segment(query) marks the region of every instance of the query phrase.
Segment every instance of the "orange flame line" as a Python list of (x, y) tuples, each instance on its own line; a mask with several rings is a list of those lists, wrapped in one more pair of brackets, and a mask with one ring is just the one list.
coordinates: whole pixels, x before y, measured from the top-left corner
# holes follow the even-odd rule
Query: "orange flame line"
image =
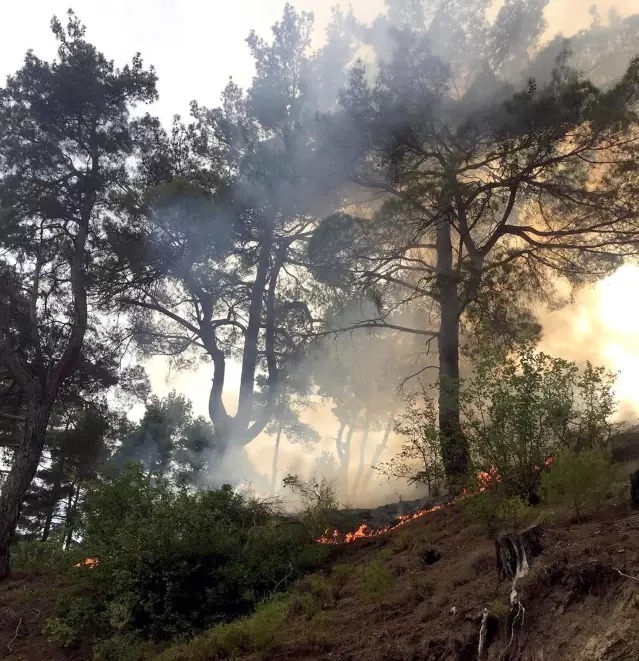
[[(494, 466), (489, 472), (481, 471), (477, 477), (477, 492), (471, 492), (464, 489), (461, 495), (446, 503), (422, 509), (410, 514), (399, 516), (396, 522), (383, 528), (372, 530), (363, 522), (356, 531), (343, 534), (336, 529), (331, 532), (329, 528), (323, 535), (314, 541), (320, 544), (331, 544), (336, 545), (350, 543), (358, 539), (375, 537), (394, 530), (411, 521), (453, 505), (464, 498), (476, 495), (491, 487), (494, 483), (503, 481), (497, 470)], [(551, 466), (556, 457), (552, 456), (546, 459), (545, 466)]]

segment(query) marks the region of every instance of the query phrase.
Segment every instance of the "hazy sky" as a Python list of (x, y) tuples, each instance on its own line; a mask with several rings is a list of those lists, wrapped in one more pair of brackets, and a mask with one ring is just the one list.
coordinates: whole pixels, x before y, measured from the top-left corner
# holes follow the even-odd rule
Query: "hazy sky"
[[(252, 62), (245, 39), (251, 29), (266, 37), (270, 34), (270, 26), (280, 17), (284, 4), (283, 0), (122, 0), (29, 0), (21, 2), (0, 1), (0, 23), (3, 27), (3, 36), (0, 42), (0, 78), (19, 68), (25, 52), (31, 47), (39, 56), (52, 57), (55, 51), (55, 42), (49, 28), (49, 21), (54, 14), (62, 18), (70, 6), (87, 26), (89, 39), (118, 64), (126, 62), (137, 51), (141, 52), (145, 61), (155, 66), (159, 76), (160, 101), (155, 112), (168, 122), (174, 113), (187, 114), (189, 101), (195, 98), (204, 105), (216, 105), (221, 90), (231, 74), (242, 86), (249, 84), (252, 73)], [(321, 0), (300, 0), (294, 3), (298, 9), (314, 9), (320, 39), (321, 31), (328, 21), (332, 2)], [(375, 16), (383, 5), (383, 0), (357, 0), (363, 9), (357, 13), (365, 18)]]
[[(50, 57), (54, 55), (55, 43), (48, 23), (54, 14), (62, 18), (70, 6), (87, 26), (89, 39), (118, 63), (124, 63), (138, 50), (147, 62), (153, 64), (159, 75), (160, 101), (155, 111), (167, 122), (175, 112), (187, 115), (189, 101), (195, 98), (205, 105), (215, 105), (230, 74), (242, 85), (249, 83), (252, 72), (252, 62), (244, 40), (251, 28), (268, 37), (270, 26), (280, 17), (285, 0), (83, 0), (0, 0), (0, 25), (4, 26), (0, 45), (0, 79), (19, 68), (25, 52), (31, 47), (39, 56)], [(553, 0), (547, 14), (553, 32), (559, 29), (570, 31), (587, 24), (590, 0)], [(292, 3), (300, 10), (314, 10), (319, 39), (330, 16), (333, 0), (296, 0)], [(350, 3), (360, 18), (370, 20), (383, 9), (384, 0), (354, 0)], [(610, 6), (617, 6), (622, 15), (639, 10), (639, 0), (602, 0), (596, 3), (604, 14)], [(340, 5), (347, 7), (349, 3), (342, 1)]]

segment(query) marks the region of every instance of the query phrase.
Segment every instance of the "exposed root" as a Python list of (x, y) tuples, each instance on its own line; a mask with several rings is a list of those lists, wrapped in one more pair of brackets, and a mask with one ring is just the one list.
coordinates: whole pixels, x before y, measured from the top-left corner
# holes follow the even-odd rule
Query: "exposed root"
[(498, 573), (501, 580), (514, 579), (519, 571), (524, 567), (527, 573), (529, 560), (539, 555), (542, 549), (540, 538), (541, 538), (541, 532), (538, 526), (534, 526), (518, 534), (505, 536), (495, 541), (495, 547)]
[(10, 653), (12, 650), (11, 646), (13, 642), (14, 642), (18, 635), (19, 630), (22, 623), (22, 618), (20, 618), (16, 629), (13, 638), (9, 641), (10, 642), (6, 645)]
[(526, 611), (517, 590), (517, 581), (528, 574), (530, 568), (529, 559), (541, 552), (541, 545), (539, 539), (539, 530), (534, 527), (520, 534), (507, 536), (496, 541), (497, 564), (500, 578), (512, 577), (512, 585), (510, 595), (510, 609), (509, 613), (510, 633), (508, 641), (498, 659), (504, 658), (515, 640), (517, 631), (523, 629)]
[(512, 619), (509, 641), (506, 646), (498, 658), (500, 659), (504, 658), (506, 654), (515, 640), (516, 628), (519, 621), (519, 630), (523, 628), (525, 617), (525, 609), (521, 601), (517, 600), (511, 607), (510, 615)]
[(615, 568), (615, 571), (621, 576), (629, 579), (635, 581), (639, 582), (639, 578), (631, 576), (622, 572), (618, 569)]
[(489, 612), (487, 608), (484, 608), (482, 618), (479, 636), (478, 651), (478, 661), (484, 661), (485, 657), (486, 649), (486, 638)]

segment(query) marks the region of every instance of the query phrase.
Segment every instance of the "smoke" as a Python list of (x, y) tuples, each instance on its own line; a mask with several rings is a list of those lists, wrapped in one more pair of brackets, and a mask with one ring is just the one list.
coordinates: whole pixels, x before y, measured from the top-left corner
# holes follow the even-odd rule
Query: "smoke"
[(616, 417), (618, 421), (635, 423), (639, 412), (639, 347), (636, 342), (639, 331), (639, 309), (633, 305), (631, 293), (639, 288), (639, 266), (628, 264), (618, 269), (614, 274), (594, 285), (577, 292), (570, 304), (558, 310), (541, 310), (539, 316), (543, 329), (541, 349), (551, 354), (582, 364), (587, 360), (596, 365), (601, 365), (618, 374), (616, 385), (616, 394), (620, 405)]
[[(398, 391), (406, 378), (430, 362), (424, 343), (401, 334), (373, 336), (360, 332), (327, 338), (296, 369), (311, 371), (317, 388), (308, 407), (300, 412), (300, 421), (316, 429), (321, 440), (309, 449), (283, 434), (277, 464), (277, 486), (288, 472), (308, 477), (315, 473), (336, 481), (342, 491), (341, 498), (353, 505), (374, 505), (402, 498), (407, 500), (421, 497), (425, 493), (405, 482), (389, 482), (369, 466), (376, 449), (383, 441), (388, 418), (404, 405)], [(617, 390), (622, 403), (620, 418), (634, 418), (639, 402), (639, 349), (635, 350), (633, 341), (639, 331), (639, 314), (630, 309), (624, 289), (639, 286), (639, 269), (627, 265), (603, 282), (578, 292), (573, 302), (559, 310), (537, 310), (543, 329), (542, 350), (580, 363), (586, 360), (621, 371)], [(531, 3), (531, 14), (513, 17), (502, 25), (504, 42), (522, 40), (522, 34), (543, 32), (545, 42), (550, 43), (558, 33), (584, 41), (599, 33), (579, 33), (593, 26), (623, 20), (634, 8), (631, 1), (599, 2), (595, 13), (579, 0), (554, 0), (544, 7), (544, 2)], [(350, 61), (358, 56), (390, 55), (389, 26), (417, 20), (417, 1), (395, 0), (386, 11), (381, 2), (361, 0), (352, 5), (353, 16), (360, 21), (356, 34), (359, 40), (347, 54)], [(275, 435), (263, 433), (243, 449), (228, 454), (212, 468), (206, 483), (212, 487), (224, 482), (249, 482), (258, 494), (269, 493)], [(334, 81), (344, 81), (344, 44), (332, 32), (322, 33), (331, 18), (327, 4), (318, 0), (302, 0), (296, 4), (299, 10), (313, 10), (317, 16), (312, 40), (315, 48), (326, 47), (328, 56), (323, 60), (322, 86), (313, 96), (319, 110), (333, 105), (339, 86)], [(170, 373), (166, 359), (154, 358), (147, 365), (154, 393), (164, 395), (174, 388), (191, 399), (195, 413), (207, 416), (212, 367), (208, 363), (188, 372)], [(459, 42), (453, 27), (442, 21), (433, 47), (445, 61), (453, 61), (460, 70), (473, 68), (473, 45)], [(239, 387), (239, 364), (228, 361), (224, 402), (232, 416), (236, 411)], [(280, 206), (292, 211), (299, 204), (308, 202), (309, 189), (301, 191), (282, 185), (275, 192)], [(321, 191), (327, 180), (326, 163), (305, 161), (299, 171)], [(609, 66), (620, 71), (631, 55), (628, 44), (614, 46), (622, 58), (602, 59), (600, 75), (605, 79)], [(392, 431), (380, 461), (388, 460), (401, 446), (401, 439)], [(353, 304), (340, 311), (345, 324), (357, 322), (358, 309)], [(331, 201), (318, 194), (313, 207), (319, 216), (331, 206)], [(366, 489), (354, 490), (353, 485), (360, 473), (373, 474)], [(251, 99), (267, 105), (270, 92), (266, 82)], [(496, 17), (502, 2), (483, 3), (489, 19)], [(350, 460), (345, 470), (340, 445), (350, 438)], [(249, 195), (261, 197), (267, 193), (255, 185)], [(481, 22), (481, 16), (468, 13), (467, 22)], [(360, 447), (365, 439), (366, 445), (360, 462)]]

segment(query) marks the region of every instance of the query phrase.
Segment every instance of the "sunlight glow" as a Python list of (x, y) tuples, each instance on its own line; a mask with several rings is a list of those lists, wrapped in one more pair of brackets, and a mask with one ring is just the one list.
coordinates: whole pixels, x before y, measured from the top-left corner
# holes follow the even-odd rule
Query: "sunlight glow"
[[(624, 265), (613, 274), (598, 285), (598, 309), (596, 314), (605, 337), (593, 339), (602, 343), (602, 354), (611, 370), (619, 372), (615, 390), (621, 402), (632, 406), (635, 412), (639, 411), (639, 307), (635, 303), (636, 294), (639, 290), (639, 267), (634, 265)], [(575, 331), (579, 323), (577, 321)]]
[(610, 331), (621, 333), (625, 335), (639, 333), (639, 307), (635, 302), (636, 296), (639, 291), (639, 267), (634, 265), (623, 265), (614, 274), (600, 283), (599, 288), (600, 299), (599, 304), (599, 312), (602, 324)]

